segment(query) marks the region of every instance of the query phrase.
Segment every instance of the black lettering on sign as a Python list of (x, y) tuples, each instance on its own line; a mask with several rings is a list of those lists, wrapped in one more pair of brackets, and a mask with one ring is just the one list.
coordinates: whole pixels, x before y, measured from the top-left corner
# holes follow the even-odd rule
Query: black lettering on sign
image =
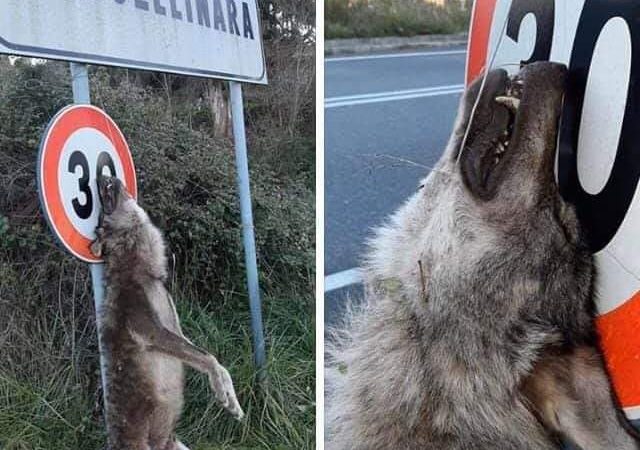
[(185, 6), (187, 17), (188, 22), (193, 23), (193, 14), (191, 0), (185, 0)]
[(135, 0), (135, 6), (140, 9), (147, 11), (149, 10), (149, 7), (148, 0)]
[(69, 158), (68, 167), (68, 172), (75, 174), (77, 166), (81, 166), (82, 174), (78, 181), (78, 190), (84, 194), (85, 199), (84, 203), (80, 203), (77, 197), (72, 200), (72, 205), (76, 214), (82, 219), (87, 219), (91, 214), (93, 207), (93, 202), (92, 193), (89, 184), (90, 176), (88, 163), (83, 153), (79, 151), (74, 151)]
[(234, 33), (237, 35), (241, 35), (236, 21), (237, 15), (237, 8), (233, 0), (227, 0), (227, 7), (229, 26), (229, 33)]
[(176, 4), (176, 0), (170, 0), (170, 5), (172, 18), (179, 20), (182, 20), (182, 12), (178, 9)]
[(221, 30), (226, 32), (226, 27), (222, 8), (220, 0), (213, 0), (214, 24), (214, 28), (217, 30)]
[[(171, 19), (182, 21), (186, 19), (189, 23), (193, 23), (197, 14), (197, 21), (200, 26), (210, 28), (213, 16), (213, 28), (218, 31), (226, 32), (249, 39), (254, 40), (255, 36), (252, 20), (250, 6), (247, 1), (241, 1), (241, 11), (235, 0), (133, 0), (135, 7), (141, 10), (148, 11), (152, 8), (156, 15), (169, 16), (169, 9)], [(118, 4), (123, 5), (128, 0), (113, 0)], [(226, 8), (221, 4), (226, 1)], [(242, 25), (242, 34), (239, 30)], [(183, 1), (185, 8), (181, 7)]]
[(166, 15), (166, 8), (161, 4), (160, 0), (154, 0), (154, 11), (158, 14), (162, 15)]
[(209, 13), (208, 0), (196, 0), (196, 8), (199, 25), (204, 25), (209, 28), (211, 27), (210, 17)]
[[(559, 167), (558, 168), (560, 191), (567, 200), (575, 204), (579, 218), (586, 228), (589, 236), (591, 251), (596, 252), (604, 248), (615, 235), (629, 208), (640, 177), (640, 108), (640, 86), (633, 82), (640, 76), (640, 28), (636, 27), (637, 22), (638, 0), (586, 0), (577, 29), (569, 67), (570, 72), (560, 130)], [(577, 168), (578, 136), (588, 75), (596, 43), (603, 27), (613, 17), (623, 18), (629, 26), (632, 46), (630, 82), (627, 94), (626, 107), (615, 160), (608, 180), (602, 191), (594, 195), (587, 193), (579, 182)]]
[(244, 37), (247, 38), (254, 39), (254, 35), (253, 33), (251, 20), (248, 3), (244, 2), (242, 3), (243, 13), (243, 19)]
[(520, 61), (523, 65), (531, 62), (548, 60), (550, 55), (553, 38), (554, 28), (554, 17), (555, 11), (554, 4), (554, 0), (513, 0), (509, 13), (506, 35), (517, 43), (522, 21), (527, 14), (533, 13), (536, 20), (536, 40), (534, 49), (530, 58), (525, 61)]

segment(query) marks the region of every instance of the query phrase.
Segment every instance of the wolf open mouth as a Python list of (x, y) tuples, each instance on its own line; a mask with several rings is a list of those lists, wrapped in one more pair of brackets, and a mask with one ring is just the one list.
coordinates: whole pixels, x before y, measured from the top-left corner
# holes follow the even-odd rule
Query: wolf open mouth
[(505, 130), (498, 140), (493, 156), (493, 161), (494, 165), (498, 164), (505, 153), (508, 150), (512, 135), (516, 116), (522, 96), (524, 86), (524, 82), (518, 74), (508, 79), (505, 95), (500, 95), (495, 98), (496, 103), (506, 106), (509, 111), (509, 122)]
[(116, 207), (120, 189), (120, 182), (118, 178), (99, 175), (97, 179), (98, 189), (98, 194), (101, 202), (103, 214), (107, 215), (112, 214)]
[(558, 120), (561, 110), (566, 78), (566, 66), (549, 62), (537, 62), (525, 66), (516, 76), (509, 76), (505, 70), (499, 69), (490, 71), (483, 82), (479, 79), (472, 83), (465, 95), (463, 106), (468, 128), (463, 146), (456, 155), (465, 185), (474, 196), (486, 201), (491, 199), (502, 189), (517, 189), (526, 178), (533, 175), (538, 178), (535, 184), (544, 189), (553, 179), (553, 163), (555, 154)]

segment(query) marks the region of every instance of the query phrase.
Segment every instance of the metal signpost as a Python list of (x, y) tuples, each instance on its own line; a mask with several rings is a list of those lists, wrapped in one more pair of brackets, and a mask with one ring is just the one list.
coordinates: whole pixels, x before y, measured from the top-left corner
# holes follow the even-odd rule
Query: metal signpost
[(258, 380), (263, 381), (265, 374), (264, 370), (265, 360), (265, 346), (263, 336), (263, 327), (261, 315), (261, 307), (253, 222), (251, 203), (249, 174), (246, 143), (246, 139), (241, 85), (233, 81), (229, 82), (237, 171), (237, 180), (240, 199), (243, 240), (248, 289), (252, 321), (254, 355), (256, 365), (258, 369)]
[[(44, 2), (37, 0), (3, 0), (0, 4), (0, 53), (22, 56), (71, 61), (73, 96), (75, 104), (91, 104), (87, 64), (97, 64), (229, 80), (242, 225), (243, 240), (251, 314), (254, 355), (258, 380), (265, 379), (265, 350), (251, 202), (241, 83), (267, 84), (266, 70), (257, 0), (48, 0)], [(99, 263), (90, 264), (96, 312), (100, 310), (104, 295), (103, 265)]]

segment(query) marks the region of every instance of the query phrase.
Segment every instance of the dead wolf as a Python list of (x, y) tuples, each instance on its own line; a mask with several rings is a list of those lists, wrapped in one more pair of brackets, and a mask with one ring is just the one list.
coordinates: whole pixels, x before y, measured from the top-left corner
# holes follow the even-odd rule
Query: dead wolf
[(194, 345), (183, 335), (173, 300), (166, 288), (167, 266), (163, 237), (144, 211), (129, 194), (121, 181), (113, 177), (101, 176), (98, 180), (99, 193), (102, 204), (102, 216), (91, 251), (105, 260), (106, 291), (104, 305), (98, 313), (102, 318), (100, 333), (106, 356), (106, 407), (109, 448), (113, 450), (177, 450), (182, 448), (173, 434), (183, 404), (183, 363), (207, 374), (216, 397), (238, 420), (243, 417), (229, 373), (212, 355)]
[(364, 267), (366, 304), (352, 315), (345, 332), (336, 334), (334, 348), (328, 351), (328, 450), (418, 449), (423, 450), (559, 450), (563, 438), (587, 450), (640, 449), (615, 405), (594, 330), (594, 264), (573, 208), (560, 197), (554, 178), (556, 138), (567, 74), (564, 65), (543, 62), (527, 65), (513, 78), (501, 69), (488, 72), (483, 88), (481, 79), (473, 83), (464, 94), (452, 136), (440, 161), (418, 190), (375, 235)]

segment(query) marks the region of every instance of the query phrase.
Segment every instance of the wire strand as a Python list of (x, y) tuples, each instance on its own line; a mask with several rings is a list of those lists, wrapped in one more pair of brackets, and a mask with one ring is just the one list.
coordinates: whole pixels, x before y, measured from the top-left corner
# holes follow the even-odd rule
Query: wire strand
[[(489, 71), (488, 69), (492, 67), (505, 34), (506, 29), (509, 17), (506, 15), (500, 32), (499, 39), (494, 49), (488, 64), (483, 65), (483, 76), (479, 93), (472, 108), (470, 116), (461, 144), (455, 164), (459, 164), (463, 152), (467, 141), (471, 126), (473, 120), (478, 106), (484, 90)], [(513, 65), (512, 63), (508, 63), (500, 66), (508, 66)]]

